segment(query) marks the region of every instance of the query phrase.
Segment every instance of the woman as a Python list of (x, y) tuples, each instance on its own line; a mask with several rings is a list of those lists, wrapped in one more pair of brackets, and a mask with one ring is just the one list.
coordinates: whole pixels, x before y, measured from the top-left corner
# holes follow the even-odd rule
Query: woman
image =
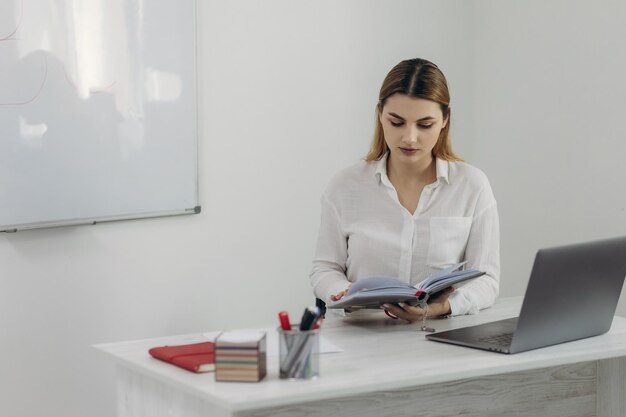
[[(370, 151), (363, 161), (340, 172), (333, 178), (321, 199), (322, 208), (321, 221), (316, 253), (310, 278), (316, 296), (324, 301), (337, 300), (344, 296), (351, 282), (370, 276), (390, 276), (415, 284), (439, 269), (466, 260), (466, 267), (487, 272), (455, 291), (451, 288), (428, 303), (427, 317), (474, 314), (494, 303), (499, 287), (499, 224), (496, 202), (486, 176), (478, 169), (464, 162), (452, 152), (449, 135), (451, 117), (449, 93), (445, 77), (436, 65), (424, 59), (412, 59), (401, 62), (390, 71), (382, 85), (376, 110), (376, 126)], [(393, 316), (412, 322), (423, 319), (424, 311), (418, 307), (385, 304), (384, 309)]]

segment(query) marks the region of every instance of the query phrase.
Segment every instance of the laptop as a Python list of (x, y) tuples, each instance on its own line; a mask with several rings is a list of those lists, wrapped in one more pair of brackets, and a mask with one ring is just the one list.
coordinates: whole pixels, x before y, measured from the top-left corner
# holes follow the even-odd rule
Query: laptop
[(430, 340), (508, 354), (521, 352), (602, 334), (609, 331), (626, 275), (626, 237), (610, 239), (542, 249), (537, 252), (519, 317), (429, 334), (425, 337)]

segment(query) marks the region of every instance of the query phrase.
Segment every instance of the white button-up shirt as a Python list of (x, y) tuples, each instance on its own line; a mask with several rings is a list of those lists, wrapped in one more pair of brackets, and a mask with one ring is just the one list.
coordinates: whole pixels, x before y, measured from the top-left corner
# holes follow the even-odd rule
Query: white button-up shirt
[(310, 278), (316, 297), (329, 302), (329, 296), (345, 289), (349, 283), (365, 277), (378, 276), (395, 277), (414, 285), (436, 271), (452, 264), (467, 260), (466, 268), (484, 271), (485, 275), (471, 281), (451, 294), (449, 298), (452, 315), (473, 314), (493, 304), (498, 294), (500, 266), (499, 257), (499, 222), (496, 202), (487, 178), (482, 171), (466, 163), (436, 159), (437, 181), (424, 187), (414, 214), (401, 205), (396, 192), (387, 175), (387, 154), (380, 161), (370, 162), (362, 161), (336, 174), (321, 198), (321, 221), (317, 246)]

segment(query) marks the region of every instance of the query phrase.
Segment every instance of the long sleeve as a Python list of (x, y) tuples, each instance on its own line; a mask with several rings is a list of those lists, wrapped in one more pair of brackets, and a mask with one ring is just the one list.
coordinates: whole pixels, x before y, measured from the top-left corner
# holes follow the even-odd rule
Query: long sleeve
[(321, 199), (321, 218), (316, 251), (313, 262), (312, 270), (310, 274), (310, 281), (316, 296), (324, 301), (328, 301), (330, 295), (337, 293), (345, 289), (349, 284), (346, 274), (346, 265), (348, 253), (347, 242), (347, 235), (343, 232), (339, 216), (335, 207), (324, 194)]
[(499, 235), (499, 218), (496, 203), (489, 185), (482, 192), (477, 205), (477, 210), (473, 218), (464, 258), (469, 261), (467, 265), (467, 269), (477, 269), (485, 272), (486, 274), (461, 287), (451, 294), (449, 299), (452, 315), (475, 314), (480, 310), (492, 306), (499, 293), (500, 270)]

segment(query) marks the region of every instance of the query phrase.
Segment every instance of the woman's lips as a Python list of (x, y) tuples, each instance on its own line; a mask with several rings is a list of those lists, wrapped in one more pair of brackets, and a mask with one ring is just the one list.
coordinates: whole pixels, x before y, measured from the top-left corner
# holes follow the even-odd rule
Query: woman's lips
[(407, 155), (412, 155), (416, 153), (417, 151), (417, 149), (405, 148), (400, 148), (403, 153)]

